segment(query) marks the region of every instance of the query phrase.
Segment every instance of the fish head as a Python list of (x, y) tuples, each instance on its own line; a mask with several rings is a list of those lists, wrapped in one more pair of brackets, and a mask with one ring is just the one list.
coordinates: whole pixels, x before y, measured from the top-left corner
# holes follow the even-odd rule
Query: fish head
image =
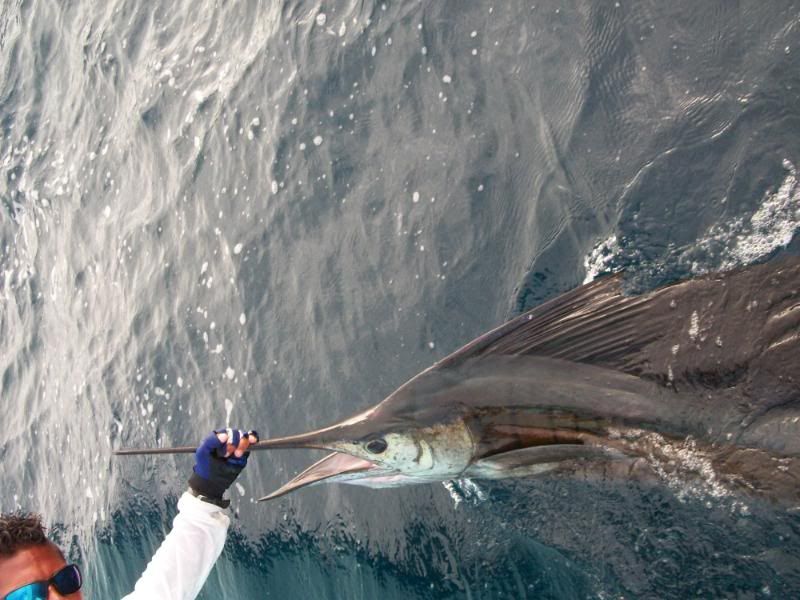
[(354, 483), (369, 486), (374, 481), (373, 487), (448, 480), (458, 476), (470, 465), (474, 451), (474, 444), (470, 430), (461, 418), (424, 424), (398, 415), (388, 417), (373, 409), (345, 421), (326, 428), (303, 434), (258, 442), (261, 448), (315, 448), (333, 450), (332, 454), (313, 465), (275, 492), (261, 499), (271, 499), (303, 487), (324, 481)]
[(421, 479), (429, 479), (433, 481), (446, 480), (458, 475), (468, 466), (473, 454), (473, 442), (469, 430), (461, 419), (445, 423), (440, 423), (430, 426), (419, 426), (399, 427), (374, 431), (362, 438), (353, 440), (347, 439), (332, 443), (329, 448), (370, 462), (384, 471)]

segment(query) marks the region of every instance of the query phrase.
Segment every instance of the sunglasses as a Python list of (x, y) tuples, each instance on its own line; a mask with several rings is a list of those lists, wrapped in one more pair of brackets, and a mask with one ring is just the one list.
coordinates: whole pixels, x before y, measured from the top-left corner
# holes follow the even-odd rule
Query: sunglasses
[(56, 589), (58, 593), (65, 596), (77, 592), (81, 587), (82, 583), (82, 579), (80, 571), (77, 565), (68, 565), (57, 572), (47, 581), (32, 582), (11, 592), (5, 596), (3, 600), (48, 600), (49, 586), (51, 585)]

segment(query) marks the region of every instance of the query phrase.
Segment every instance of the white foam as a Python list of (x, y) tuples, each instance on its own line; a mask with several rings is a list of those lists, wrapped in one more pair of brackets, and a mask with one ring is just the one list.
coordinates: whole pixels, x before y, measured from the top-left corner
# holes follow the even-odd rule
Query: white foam
[(734, 258), (741, 263), (747, 264), (764, 256), (776, 249), (788, 245), (796, 232), (800, 229), (800, 193), (795, 166), (787, 160), (783, 160), (783, 166), (788, 173), (779, 189), (772, 195), (767, 195), (759, 208), (750, 219), (750, 230), (740, 234), (732, 253)]
[(450, 495), (454, 503), (454, 508), (457, 508), (463, 499), (460, 493), (456, 489), (454, 481), (446, 481), (441, 483)]
[(681, 442), (671, 441), (658, 434), (647, 432), (640, 437), (639, 442), (646, 448), (647, 460), (654, 471), (676, 494), (680, 501), (690, 497), (699, 498), (705, 497), (720, 498), (729, 496), (730, 492), (720, 479), (714, 469), (712, 458), (698, 448), (695, 440), (690, 437)]
[[(796, 168), (789, 160), (783, 160), (783, 168), (788, 172), (778, 189), (773, 193), (766, 193), (758, 209), (747, 220), (740, 218), (725, 226), (716, 225), (710, 228), (705, 237), (698, 242), (700, 247), (723, 246), (720, 269), (727, 270), (751, 263), (790, 243), (793, 237), (800, 229), (800, 185), (798, 185)], [(694, 264), (693, 271), (699, 274), (708, 270), (706, 266)]]
[(476, 505), (482, 502), (486, 501), (487, 497), (484, 491), (471, 479), (464, 478), (462, 479), (441, 482), (450, 495), (454, 502), (454, 508), (457, 508), (462, 501), (467, 500)]
[(225, 372), (225, 376), (230, 380), (233, 380), (235, 376), (235, 372), (234, 368), (228, 367)]
[(474, 503), (482, 502), (487, 499), (485, 492), (472, 480), (467, 478), (458, 480), (461, 489), (465, 492), (467, 497), (473, 500)]
[(596, 245), (591, 252), (584, 260), (584, 265), (586, 273), (583, 283), (585, 284), (591, 282), (601, 273), (608, 271), (613, 261), (620, 252), (620, 248), (616, 234), (612, 234), (605, 240)]
[[(688, 245), (672, 250), (662, 259), (669, 264), (685, 263), (696, 276), (713, 270), (725, 271), (750, 264), (791, 243), (793, 238), (800, 230), (800, 186), (795, 165), (786, 159), (782, 164), (785, 174), (778, 188), (765, 194), (752, 214), (740, 216), (726, 223), (713, 225), (695, 241)], [(624, 262), (629, 264), (638, 254), (630, 248), (622, 248), (615, 234), (607, 239), (596, 245), (584, 261), (586, 271), (585, 284), (593, 280), (601, 273), (605, 272)], [(641, 260), (637, 260), (637, 271), (642, 268)]]

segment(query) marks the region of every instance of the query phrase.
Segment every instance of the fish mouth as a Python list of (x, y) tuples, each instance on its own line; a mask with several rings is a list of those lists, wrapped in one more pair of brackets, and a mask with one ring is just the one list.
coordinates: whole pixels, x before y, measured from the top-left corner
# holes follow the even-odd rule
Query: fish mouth
[(349, 453), (348, 449), (353, 447), (355, 441), (364, 437), (370, 429), (367, 419), (372, 410), (360, 414), (344, 422), (310, 432), (262, 441), (252, 445), (250, 449), (276, 449), (299, 448), (328, 449), (333, 452), (309, 467), (290, 481), (272, 493), (259, 499), (263, 501), (274, 499), (301, 488), (310, 486), (323, 481), (330, 482), (345, 482), (349, 483), (368, 478), (395, 475), (395, 471), (371, 461)]
[(362, 458), (339, 452), (333, 452), (309, 467), (301, 473), (275, 491), (259, 499), (259, 502), (275, 499), (298, 489), (316, 484), (323, 481), (332, 481), (349, 482), (364, 478), (382, 476), (388, 474), (388, 470)]

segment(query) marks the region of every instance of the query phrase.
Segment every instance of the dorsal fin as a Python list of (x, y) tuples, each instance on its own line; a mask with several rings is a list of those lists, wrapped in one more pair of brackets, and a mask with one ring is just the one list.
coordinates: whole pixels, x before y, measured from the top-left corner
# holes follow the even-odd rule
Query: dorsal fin
[(568, 360), (625, 368), (633, 354), (645, 344), (658, 337), (657, 326), (645, 326), (643, 315), (647, 311), (648, 297), (624, 297), (621, 288), (623, 273), (618, 273), (591, 282), (546, 302), (487, 333), (437, 363), (436, 368), (452, 368), (468, 359), (494, 354), (509, 355), (539, 355)]
[(622, 273), (602, 278), (559, 296), (483, 335), (437, 363), (432, 369), (453, 369), (467, 360), (489, 355), (537, 355), (604, 366), (637, 375), (645, 375), (666, 382), (692, 381), (717, 387), (734, 384), (754, 362), (768, 370), (776, 360), (780, 363), (785, 380), (800, 382), (800, 360), (792, 360), (791, 356), (800, 356), (800, 257), (789, 256), (728, 273), (709, 275), (666, 286), (638, 296), (625, 296), (622, 290)]

